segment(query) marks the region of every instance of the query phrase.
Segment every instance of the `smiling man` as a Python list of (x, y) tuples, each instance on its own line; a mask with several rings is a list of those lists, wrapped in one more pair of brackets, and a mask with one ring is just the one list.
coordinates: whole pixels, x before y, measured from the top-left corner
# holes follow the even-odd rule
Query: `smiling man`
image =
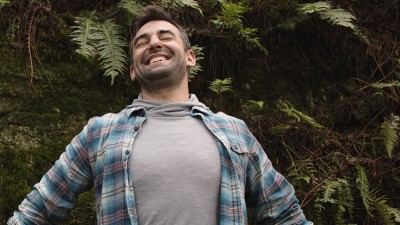
[(131, 45), (131, 54), (132, 63), (130, 70), (131, 79), (139, 82), (142, 92), (131, 104), (117, 114), (109, 114), (91, 119), (80, 134), (74, 138), (60, 158), (28, 195), (8, 222), (8, 224), (59, 224), (75, 205), (77, 195), (94, 187), (96, 199), (97, 224), (106, 225), (128, 224), (137, 225), (248, 225), (247, 209), (251, 209), (252, 217), (256, 224), (313, 224), (306, 220), (295, 196), (293, 187), (284, 177), (275, 170), (262, 148), (243, 121), (222, 113), (214, 113), (198, 100), (194, 94), (189, 94), (188, 83), (189, 68), (195, 65), (196, 60), (185, 30), (170, 18), (164, 10), (155, 6), (147, 6), (135, 20), (135, 35)]

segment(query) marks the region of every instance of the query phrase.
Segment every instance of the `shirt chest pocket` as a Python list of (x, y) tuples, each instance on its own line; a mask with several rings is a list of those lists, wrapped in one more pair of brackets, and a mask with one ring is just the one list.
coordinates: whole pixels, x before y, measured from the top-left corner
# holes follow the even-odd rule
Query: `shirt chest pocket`
[(229, 141), (230, 146), (230, 150), (233, 163), (236, 171), (237, 171), (238, 177), (242, 184), (244, 184), (246, 179), (246, 173), (248, 162), (249, 162), (250, 152), (243, 142), (237, 139), (233, 139)]

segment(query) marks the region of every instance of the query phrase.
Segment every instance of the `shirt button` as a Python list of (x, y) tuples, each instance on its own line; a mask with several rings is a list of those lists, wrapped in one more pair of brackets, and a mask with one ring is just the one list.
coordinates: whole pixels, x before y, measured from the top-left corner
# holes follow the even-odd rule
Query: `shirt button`
[(233, 149), (236, 150), (238, 150), (238, 146), (237, 145), (233, 145)]
[(128, 150), (126, 150), (125, 153), (127, 155), (131, 152)]
[(138, 131), (139, 130), (139, 126), (137, 125), (134, 127), (134, 131)]

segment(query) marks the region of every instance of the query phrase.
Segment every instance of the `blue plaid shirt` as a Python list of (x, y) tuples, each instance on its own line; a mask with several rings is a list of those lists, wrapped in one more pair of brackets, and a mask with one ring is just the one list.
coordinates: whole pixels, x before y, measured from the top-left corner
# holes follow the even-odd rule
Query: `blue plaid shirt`
[[(117, 114), (109, 114), (91, 119), (80, 134), (75, 137), (54, 165), (27, 196), (14, 214), (9, 220), (7, 224), (59, 224), (75, 206), (77, 195), (94, 187), (96, 200), (97, 224), (105, 225), (126, 224), (138, 225), (135, 203), (135, 196), (132, 185), (132, 178), (129, 168), (129, 159), (135, 138), (146, 119), (146, 112), (144, 108), (129, 106)], [(307, 222), (295, 196), (293, 187), (286, 179), (273, 168), (263, 149), (249, 130), (243, 121), (222, 113), (216, 114), (205, 108), (194, 106), (191, 111), (192, 116), (201, 118), (204, 123), (216, 138), (220, 155), (221, 169), (221, 180), (219, 221), (221, 225), (247, 225), (247, 208), (251, 209), (256, 224), (313, 224)]]

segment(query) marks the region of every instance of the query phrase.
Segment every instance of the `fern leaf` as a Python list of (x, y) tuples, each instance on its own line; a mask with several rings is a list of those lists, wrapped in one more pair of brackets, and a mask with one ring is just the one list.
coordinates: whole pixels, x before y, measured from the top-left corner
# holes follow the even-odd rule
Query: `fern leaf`
[(161, 0), (161, 6), (168, 8), (178, 9), (186, 6), (197, 10), (202, 15), (203, 15), (202, 11), (197, 1), (193, 0)]
[(97, 37), (98, 43), (97, 47), (99, 52), (100, 65), (105, 72), (104, 73), (105, 76), (111, 76), (111, 84), (113, 84), (115, 77), (120, 73), (122, 73), (128, 60), (123, 48), (128, 45), (119, 32), (119, 27), (110, 19), (104, 22), (99, 29), (99, 36)]
[(395, 145), (399, 139), (399, 136), (398, 131), (400, 128), (400, 117), (395, 115), (391, 114), (389, 118), (385, 118), (385, 120), (381, 125), (381, 135), (384, 141), (385, 147), (389, 157), (390, 158), (392, 157), (392, 153)]
[(195, 77), (199, 71), (202, 71), (201, 65), (198, 63), (204, 59), (204, 55), (202, 51), (203, 49), (203, 48), (196, 45), (195, 45), (193, 46), (192, 47), (192, 51), (193, 49), (196, 59), (196, 64), (191, 69), (190, 67), (189, 76), (189, 81)]
[(376, 203), (377, 207), (376, 207), (380, 216), (383, 220), (385, 225), (395, 225), (400, 223), (400, 209), (390, 207), (385, 199), (378, 199)]
[(332, 8), (332, 5), (328, 2), (312, 2), (314, 3), (301, 4), (299, 8), (298, 9), (301, 13), (306, 15), (307, 14), (312, 14), (312, 13), (324, 11)]
[(376, 83), (372, 85), (374, 87), (379, 89), (388, 88), (396, 87), (400, 87), (400, 81), (391, 81), (393, 82), (385, 83)]
[(331, 22), (332, 24), (342, 26), (351, 28), (353, 30), (357, 29), (355, 28), (357, 27), (353, 24), (353, 20), (357, 20), (356, 19), (350, 12), (346, 11), (343, 9), (332, 9), (330, 10), (322, 11), (320, 14), (321, 19), (327, 20)]
[(351, 29), (356, 36), (361, 40), (369, 44), (368, 39), (361, 31), (353, 22), (357, 19), (350, 12), (341, 8), (333, 8), (330, 2), (321, 1), (321, 2), (308, 3), (304, 4), (300, 4), (300, 6), (298, 9), (300, 13), (306, 15), (316, 13), (318, 14), (320, 18), (327, 21), (333, 25), (343, 26)]
[(0, 9), (4, 6), (10, 3), (12, 1), (10, 0), (0, 0)]
[(210, 84), (209, 89), (217, 94), (220, 94), (226, 92), (233, 92), (233, 89), (231, 85), (232, 83), (232, 78), (226, 78), (222, 80), (218, 79), (216, 79), (212, 82)]
[(373, 209), (373, 201), (374, 197), (371, 193), (370, 190), (370, 186), (367, 175), (365, 170), (361, 165), (357, 164), (356, 166), (358, 174), (357, 175), (356, 184), (357, 182), (357, 188), (359, 189), (363, 204), (367, 212), (371, 214), (371, 213)]
[(128, 12), (131, 16), (135, 16), (143, 7), (144, 6), (140, 3), (136, 1), (132, 0), (123, 0), (117, 5), (121, 8)]
[(308, 116), (300, 111), (295, 109), (288, 101), (278, 100), (277, 99), (276, 104), (277, 108), (281, 111), (286, 113), (286, 114), (295, 118), (296, 118), (297, 122), (299, 122), (302, 120), (303, 120), (314, 127), (319, 128), (323, 128), (323, 126), (318, 123), (312, 118)]
[(216, 20), (211, 20), (212, 23), (216, 24), (219, 28), (224, 29), (225, 27), (229, 29), (235, 28), (241, 30), (243, 25), (242, 20), (242, 15), (246, 10), (246, 8), (239, 4), (227, 2), (223, 2), (221, 6), (221, 13), (218, 15)]
[(93, 58), (96, 52), (95, 50), (96, 48), (95, 38), (97, 26), (98, 26), (97, 22), (94, 21), (94, 17), (90, 15), (91, 16), (75, 17), (75, 22), (78, 26), (72, 26), (73, 31), (70, 36), (72, 37), (72, 41), (73, 41), (79, 45), (79, 48), (75, 50), (78, 53), (87, 58)]

